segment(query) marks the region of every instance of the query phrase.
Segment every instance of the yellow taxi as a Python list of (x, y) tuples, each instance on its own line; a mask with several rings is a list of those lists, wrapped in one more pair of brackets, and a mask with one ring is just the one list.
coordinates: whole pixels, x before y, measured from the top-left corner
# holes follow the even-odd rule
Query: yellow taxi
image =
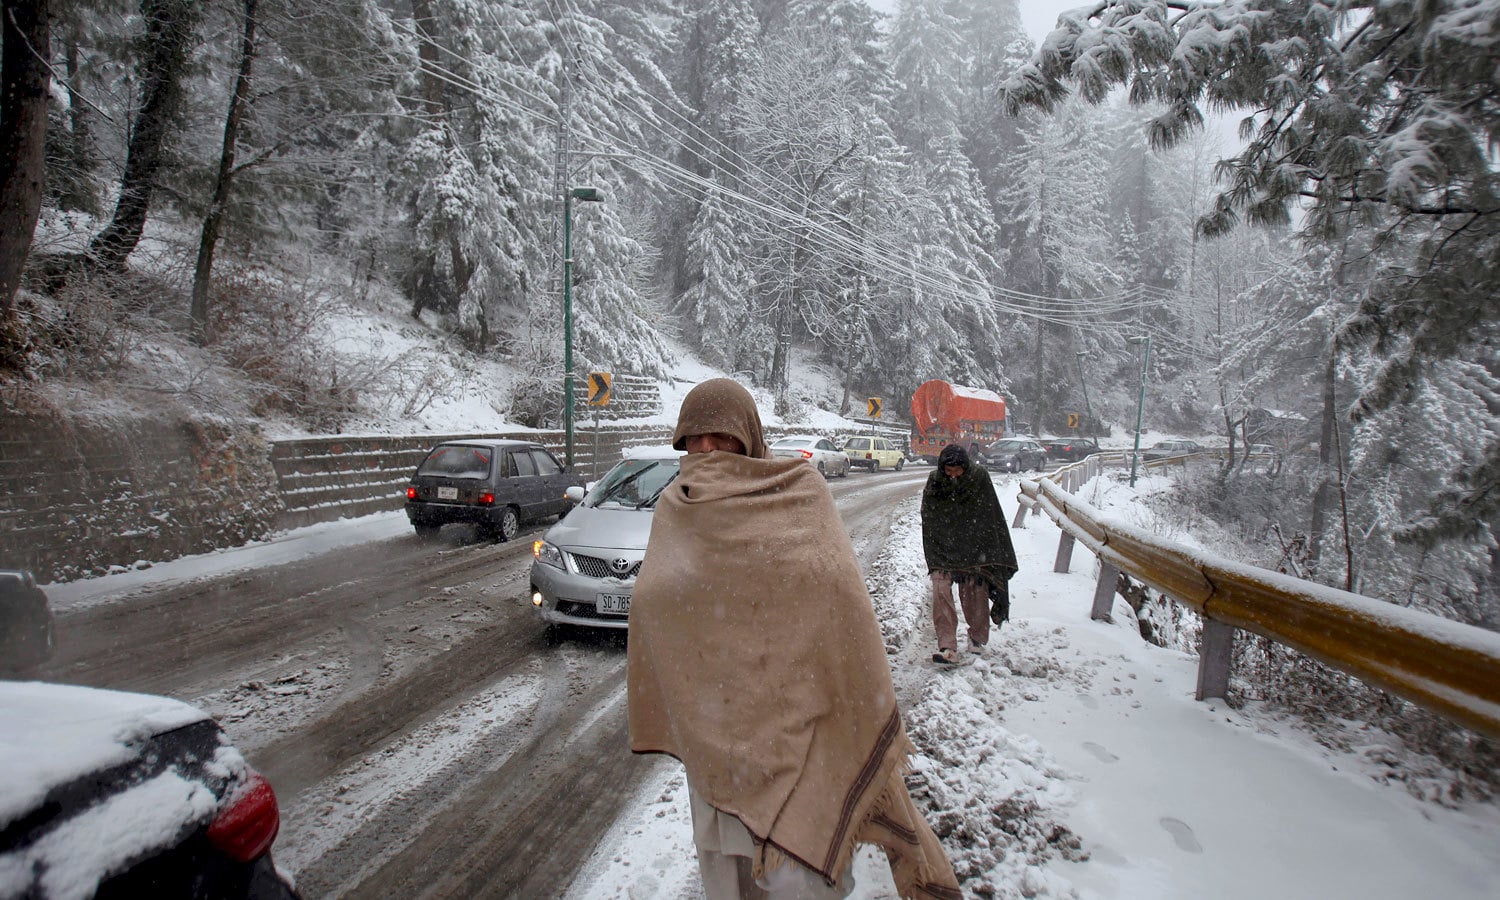
[(850, 465), (869, 469), (873, 472), (877, 472), (883, 467), (899, 471), (904, 467), (905, 455), (901, 448), (887, 438), (876, 436), (853, 436), (846, 439), (841, 448), (850, 461)]

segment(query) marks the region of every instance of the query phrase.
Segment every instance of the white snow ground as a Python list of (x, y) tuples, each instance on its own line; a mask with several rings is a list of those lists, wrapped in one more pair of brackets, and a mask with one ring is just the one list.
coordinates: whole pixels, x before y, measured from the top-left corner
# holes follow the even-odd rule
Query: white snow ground
[[(1392, 737), (1350, 728), (1341, 735), (1352, 750), (1333, 750), (1264, 709), (1194, 702), (1195, 658), (1142, 642), (1127, 604), (1117, 600), (1112, 625), (1089, 620), (1095, 562), (1080, 545), (1068, 575), (1051, 572), (1059, 531), (1049, 520), (1033, 518), (1012, 533), (1022, 569), (1012, 584), (1012, 620), (993, 638), (989, 655), (954, 671), (936, 671), (926, 660), (933, 647), (915, 496), (895, 511), (887, 549), (868, 572), (908, 727), (924, 754), (915, 760), (917, 800), (944, 811), (931, 817), (972, 896), (1115, 898), (1493, 898), (1500, 889), (1500, 811), (1493, 802), (1472, 802), (1455, 809), (1427, 800), (1419, 784), (1392, 778), (1392, 766), (1411, 765)], [(700, 897), (680, 766), (667, 759), (589, 858), (568, 900)], [(397, 512), (300, 529), (270, 541), (81, 582), (46, 586), (57, 608), (93, 602), (144, 583), (179, 580), (313, 556), (343, 544), (405, 532), (405, 516)], [(1150, 516), (1137, 494), (1161, 486), (1154, 476), (1135, 489), (1101, 478), (1080, 492), (1099, 510), (1145, 524)], [(856, 861), (857, 898), (894, 897), (882, 859), (867, 849)], [(394, 746), (385, 751), (391, 784), (420, 782), (433, 760)], [(493, 693), (494, 708), (475, 721), (502, 720), (515, 699)], [(1015, 513), (1015, 480), (997, 483), (1009, 521)], [(292, 831), (313, 804), (298, 802), (284, 809)], [(280, 861), (295, 872), (298, 852)]]

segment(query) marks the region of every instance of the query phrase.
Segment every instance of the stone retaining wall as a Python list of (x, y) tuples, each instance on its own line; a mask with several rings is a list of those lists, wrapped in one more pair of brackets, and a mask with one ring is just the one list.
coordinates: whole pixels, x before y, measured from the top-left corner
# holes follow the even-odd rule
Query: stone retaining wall
[(95, 575), (145, 559), (160, 560), (237, 545), (268, 535), (284, 507), (270, 462), (270, 444), (252, 427), (169, 413), (149, 416), (123, 410), (82, 419), (48, 411), (24, 414), (0, 411), (0, 567), (30, 569), (43, 582)]
[[(276, 523), (280, 529), (401, 508), (410, 477), (430, 448), (441, 441), (483, 437), (531, 440), (548, 447), (560, 459), (565, 459), (563, 431), (318, 438), (277, 442), (270, 455), (285, 508)], [(663, 428), (603, 424), (596, 431), (590, 427), (575, 430), (574, 468), (592, 480), (620, 459), (625, 447), (668, 443), (671, 433)]]
[[(563, 431), (401, 436), (328, 437), (269, 442), (255, 426), (211, 421), (183, 412), (120, 412), (80, 419), (51, 412), (27, 414), (0, 411), (0, 568), (30, 568), (43, 583), (95, 575), (142, 560), (162, 561), (263, 539), (274, 531), (401, 508), (408, 479), (428, 450), (441, 440), (482, 437), (534, 440), (565, 458)], [(575, 429), (574, 468), (590, 479), (597, 478), (630, 447), (668, 444), (671, 432), (667, 427), (584, 422)]]

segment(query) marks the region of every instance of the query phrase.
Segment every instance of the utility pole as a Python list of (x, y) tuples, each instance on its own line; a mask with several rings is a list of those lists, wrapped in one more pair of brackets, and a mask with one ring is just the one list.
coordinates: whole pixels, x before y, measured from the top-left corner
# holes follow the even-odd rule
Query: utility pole
[[(1082, 364), (1084, 358), (1087, 354), (1083, 350), (1076, 352), (1076, 359), (1085, 405), (1086, 425), (1087, 427), (1087, 420), (1092, 420), (1091, 406), (1089, 400), (1086, 381)], [(1083, 437), (1090, 437), (1086, 426), (1083, 432)]]
[(1135, 430), (1131, 467), (1130, 486), (1135, 487), (1140, 446), (1140, 438), (1143, 420), (1144, 389), (1149, 361), (1150, 341), (1149, 336), (1128, 338), (1127, 345), (1144, 345), (1140, 373), (1140, 384), (1138, 402), (1137, 420)]

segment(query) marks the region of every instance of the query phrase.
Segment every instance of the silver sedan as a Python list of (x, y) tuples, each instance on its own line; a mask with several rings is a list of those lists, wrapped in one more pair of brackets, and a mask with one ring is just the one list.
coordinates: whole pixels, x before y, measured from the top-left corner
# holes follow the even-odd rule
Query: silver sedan
[(804, 459), (814, 466), (825, 478), (834, 476), (847, 477), (850, 466), (849, 457), (836, 448), (830, 439), (813, 435), (789, 435), (776, 440), (770, 447), (772, 455), (778, 457)]
[(577, 505), (533, 544), (534, 558), (530, 574), (532, 605), (548, 624), (626, 629), (634, 585), (650, 534), (656, 501), (678, 474), (681, 453), (670, 448), (655, 448), (634, 452), (611, 469), (585, 494), (582, 488), (569, 488), (569, 495)]

